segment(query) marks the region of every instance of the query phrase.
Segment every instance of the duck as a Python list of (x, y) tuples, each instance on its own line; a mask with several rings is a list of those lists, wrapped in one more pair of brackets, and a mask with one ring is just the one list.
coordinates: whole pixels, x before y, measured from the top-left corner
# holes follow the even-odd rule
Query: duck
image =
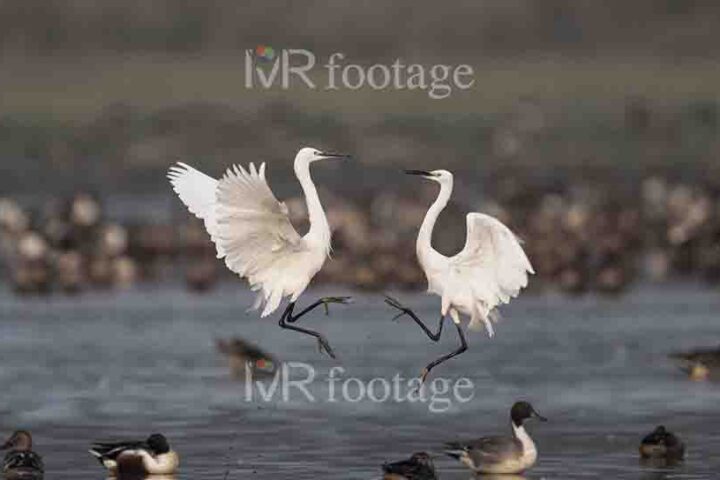
[(647, 435), (642, 439), (639, 451), (642, 458), (649, 459), (658, 459), (679, 460), (684, 457), (685, 449), (684, 443), (675, 435), (669, 431), (662, 425), (656, 427), (654, 431)]
[(510, 412), (512, 436), (489, 436), (466, 442), (452, 442), (446, 444), (445, 454), (458, 460), (476, 473), (489, 474), (518, 474), (524, 472), (535, 464), (538, 456), (536, 446), (524, 426), (525, 422), (529, 419), (534, 418), (544, 422), (546, 418), (540, 415), (529, 402), (523, 401), (514, 402)]
[(425, 452), (417, 452), (412, 454), (410, 458), (392, 463), (386, 463), (382, 465), (383, 475), (383, 480), (437, 480), (435, 469), (430, 455)]
[(27, 431), (23, 430), (19, 430), (14, 432), (11, 436), (0, 448), (2, 450), (9, 450), (4, 458), (2, 470), (6, 480), (41, 480), (44, 475), (44, 466), (41, 456), (36, 453), (32, 450), (32, 435)]
[(679, 362), (680, 367), (688, 376), (691, 380), (700, 381), (712, 379), (716, 379), (720, 370), (720, 346), (713, 348), (701, 348), (683, 352), (670, 353), (669, 357)]
[(248, 372), (254, 377), (266, 377), (274, 375), (279, 365), (276, 359), (256, 345), (240, 337), (234, 337), (227, 340), (221, 339), (216, 339), (216, 347), (218, 351), (227, 357), (232, 377), (238, 379), (246, 378)]
[(155, 432), (144, 441), (97, 442), (93, 443), (89, 451), (109, 472), (113, 476), (123, 473), (137, 473), (149, 475), (173, 475), (179, 467), (179, 455), (171, 449), (167, 439), (164, 435)]

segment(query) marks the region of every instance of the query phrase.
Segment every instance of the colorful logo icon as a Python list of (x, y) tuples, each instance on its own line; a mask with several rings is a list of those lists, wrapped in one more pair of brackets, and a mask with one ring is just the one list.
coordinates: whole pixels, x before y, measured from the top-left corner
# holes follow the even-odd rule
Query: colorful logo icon
[(256, 361), (255, 366), (258, 369), (265, 371), (273, 371), (274, 369), (274, 365), (272, 361), (264, 359), (260, 359)]
[(269, 62), (274, 60), (276, 55), (275, 51), (272, 47), (265, 45), (258, 45), (255, 49), (255, 57), (262, 61)]

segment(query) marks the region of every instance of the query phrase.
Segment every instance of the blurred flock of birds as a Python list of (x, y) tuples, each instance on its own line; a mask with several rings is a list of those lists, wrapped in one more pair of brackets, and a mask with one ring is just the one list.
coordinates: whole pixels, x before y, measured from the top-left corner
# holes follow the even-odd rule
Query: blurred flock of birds
[[(648, 177), (638, 187), (637, 197), (615, 194), (612, 185), (574, 186), (563, 191), (544, 191), (520, 185), (511, 178), (494, 182), (493, 198), (466, 205), (450, 204), (445, 215), (451, 218), (467, 207), (494, 215), (518, 233), (538, 273), (531, 289), (579, 294), (591, 291), (606, 294), (618, 294), (637, 281), (658, 282), (688, 278), (720, 283), (720, 192), (706, 185), (669, 182), (659, 177)], [(171, 282), (183, 277), (188, 289), (199, 292), (207, 291), (231, 275), (215, 257), (214, 249), (199, 221), (119, 224), (105, 217), (101, 199), (86, 193), (77, 193), (70, 198), (53, 200), (32, 212), (9, 198), (0, 199), (0, 246), (4, 276), (18, 294), (80, 293), (87, 290), (126, 288), (138, 282)], [(424, 191), (382, 193), (363, 199), (350, 200), (321, 190), (333, 234), (333, 258), (318, 276), (319, 281), (369, 291), (391, 288), (421, 291), (427, 284), (414, 256), (414, 240), (423, 216), (435, 192), (428, 189), (426, 197)], [(441, 252), (451, 254), (463, 248), (465, 229), (443, 228), (442, 217), (435, 240)], [(302, 230), (306, 207), (300, 197), (286, 200), (293, 220)]]

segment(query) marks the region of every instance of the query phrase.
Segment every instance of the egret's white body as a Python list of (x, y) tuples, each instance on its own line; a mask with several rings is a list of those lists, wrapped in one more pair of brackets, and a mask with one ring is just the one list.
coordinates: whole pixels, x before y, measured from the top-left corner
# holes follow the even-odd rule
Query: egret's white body
[(316, 160), (344, 156), (323, 153), (313, 148), (305, 147), (298, 152), (294, 161), (294, 170), (305, 195), (310, 224), (309, 232), (301, 237), (291, 224), (286, 205), (278, 201), (268, 186), (265, 176), (265, 162), (258, 168), (251, 162), (247, 170), (239, 165), (229, 168), (220, 180), (214, 179), (188, 165), (180, 163), (170, 169), (168, 176), (175, 191), (191, 213), (204, 221), (204, 225), (216, 247), (218, 258), (224, 258), (227, 266), (230, 270), (247, 279), (252, 290), (258, 292), (253, 308), (262, 308), (262, 318), (275, 311), (286, 296), (293, 304), (307, 287), (310, 281), (322, 267), (330, 252), (331, 232), (315, 186), (310, 175), (310, 164)]
[(497, 317), (491, 314), (498, 305), (508, 303), (528, 282), (528, 274), (534, 271), (516, 236), (503, 223), (491, 216), (480, 213), (468, 213), (467, 218), (467, 234), (465, 246), (462, 251), (451, 257), (440, 254), (431, 245), (432, 232), (438, 216), (447, 204), (453, 190), (453, 175), (445, 170), (435, 170), (426, 177), (440, 183), (439, 195), (428, 211), (421, 226), (416, 243), (416, 251), (419, 262), (428, 279), (428, 291), (441, 297), (441, 312), (443, 316), (449, 314), (456, 324), (460, 323), (460, 314), (470, 317), (470, 328), (480, 328), (483, 324), (491, 337), (494, 333), (492, 322)]
[(432, 232), (438, 217), (447, 204), (453, 189), (453, 174), (445, 170), (435, 170), (426, 177), (440, 183), (440, 192), (425, 216), (417, 238), (416, 249), (417, 257), (428, 281), (428, 291), (437, 294), (442, 299), (441, 312), (443, 316), (449, 314), (455, 323), (460, 323), (460, 314), (470, 317), (470, 328), (479, 328), (483, 324), (491, 337), (494, 333), (492, 322), (497, 317), (491, 314), (499, 304), (507, 303), (528, 284), (528, 273), (535, 273), (516, 236), (499, 220), (483, 213), (467, 213), (467, 236), (464, 247), (459, 254), (447, 258), (432, 247)]
[(430, 339), (437, 342), (440, 338), (445, 318), (449, 314), (455, 324), (461, 344), (458, 349), (437, 359), (426, 366), (420, 375), (423, 382), (434, 367), (466, 351), (467, 344), (461, 323), (461, 314), (470, 318), (469, 328), (485, 328), (491, 337), (494, 333), (492, 322), (499, 317), (493, 313), (498, 305), (509, 302), (528, 282), (528, 273), (535, 273), (517, 238), (505, 225), (491, 216), (479, 213), (468, 213), (467, 218), (467, 238), (463, 250), (454, 256), (448, 257), (437, 252), (432, 246), (432, 232), (438, 217), (447, 204), (453, 189), (453, 175), (445, 170), (426, 171), (408, 170), (408, 174), (419, 175), (439, 183), (441, 188), (438, 196), (427, 212), (419, 231), (416, 244), (416, 251), (419, 262), (428, 280), (428, 291), (441, 297), (441, 315), (437, 332), (433, 333), (414, 312), (392, 297), (386, 297), (386, 303), (400, 311), (396, 318), (407, 314), (419, 325)]

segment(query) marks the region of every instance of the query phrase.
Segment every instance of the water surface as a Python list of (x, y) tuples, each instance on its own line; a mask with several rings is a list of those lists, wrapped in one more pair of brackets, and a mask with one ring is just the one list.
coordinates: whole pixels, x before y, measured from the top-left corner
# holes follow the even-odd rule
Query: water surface
[[(0, 294), (0, 383), (4, 386), (0, 406), (0, 430), (4, 434), (20, 427), (33, 430), (37, 450), (45, 456), (49, 480), (105, 478), (95, 461), (85, 453), (90, 440), (144, 436), (152, 431), (164, 431), (183, 458), (180, 479), (378, 479), (382, 461), (400, 459), (419, 449), (438, 453), (444, 440), (508, 432), (507, 410), (515, 399), (529, 399), (551, 422), (529, 426), (540, 450), (539, 462), (525, 478), (701, 479), (716, 478), (720, 469), (720, 385), (690, 382), (665, 358), (668, 351), (720, 343), (719, 292), (690, 286), (643, 288), (614, 301), (591, 296), (572, 301), (563, 297), (525, 295), (505, 308), (494, 340), (476, 332), (469, 335), (470, 351), (436, 370), (435, 375), (453, 381), (466, 376), (474, 383), (474, 398), (468, 403), (455, 402), (446, 412), (432, 413), (427, 403), (347, 401), (327, 402), (329, 369), (337, 365), (345, 368), (341, 381), (352, 375), (366, 382), (376, 377), (415, 376), (426, 362), (457, 345), (455, 333), (450, 327), (439, 344), (433, 344), (407, 319), (391, 322), (392, 313), (376, 295), (356, 295), (356, 304), (304, 318), (301, 322), (326, 333), (340, 358), (337, 363), (320, 355), (312, 341), (296, 333), (280, 330), (275, 321), (244, 313), (251, 300), (240, 286), (226, 286), (206, 296), (195, 296), (173, 286), (144, 288), (123, 293), (20, 300), (3, 290)], [(256, 342), (286, 361), (303, 362), (315, 366), (319, 378), (309, 387), (315, 403), (300, 394), (267, 402), (246, 400), (244, 386), (230, 378), (225, 361), (214, 351), (214, 338), (240, 335)], [(639, 439), (661, 422), (686, 439), (690, 451), (683, 465), (667, 469), (640, 466), (636, 453)], [(436, 319), (437, 300), (426, 295), (399, 295), (425, 318)], [(467, 471), (440, 455), (435, 464), (443, 479), (468, 479)], [(326, 292), (310, 291), (304, 300)]]

